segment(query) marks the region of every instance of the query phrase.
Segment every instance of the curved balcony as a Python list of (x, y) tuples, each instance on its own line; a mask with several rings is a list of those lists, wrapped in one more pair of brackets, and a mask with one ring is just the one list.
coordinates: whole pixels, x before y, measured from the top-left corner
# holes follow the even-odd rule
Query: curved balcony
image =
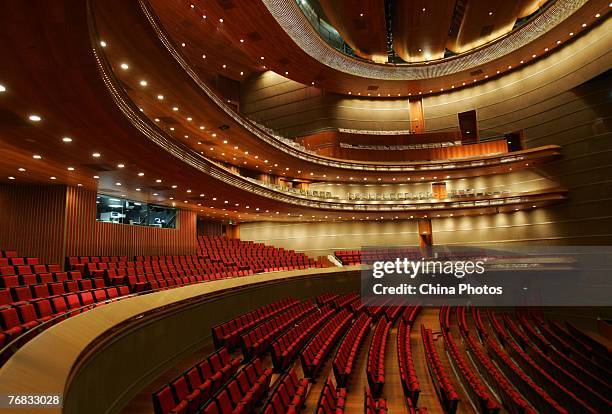
[[(240, 143), (240, 150), (236, 151), (232, 143), (216, 148), (251, 166), (257, 163), (254, 153), (261, 154), (260, 158), (273, 158), (280, 167), (272, 167), (271, 163), (267, 166), (280, 176), (284, 174), (286, 166), (291, 166), (291, 176), (307, 179), (322, 179), (325, 174), (329, 175), (329, 180), (349, 181), (347, 175), (354, 174), (361, 177), (371, 174), (383, 174), (385, 182), (409, 175), (427, 174), (429, 179), (434, 179), (434, 172), (448, 170), (449, 175), (456, 176), (477, 175), (502, 172), (505, 164), (515, 162), (514, 168), (520, 168), (521, 162), (527, 159), (545, 161), (549, 158), (558, 156), (557, 148), (550, 147), (509, 154), (506, 159), (495, 156), (456, 160), (452, 162), (439, 161), (427, 162), (366, 162), (352, 161), (323, 156), (307, 150), (292, 141), (271, 134), (243, 117), (219, 97), (200, 78), (165, 34), (146, 2), (141, 1), (140, 5), (148, 21), (158, 37), (157, 45), (161, 44), (179, 65), (191, 81), (191, 85), (176, 81), (176, 88), (191, 88), (190, 94), (194, 92), (191, 86), (195, 85), (197, 95), (204, 96), (203, 105), (194, 104), (188, 109), (195, 119), (197, 113), (209, 108), (220, 112), (217, 123), (230, 121), (239, 128), (238, 132), (230, 128), (227, 132)], [(126, 78), (123, 72), (119, 70), (122, 83), (129, 86), (130, 94), (135, 96), (131, 99), (147, 105), (145, 114), (157, 114), (162, 110), (154, 96), (134, 95), (140, 89), (135, 80)], [(192, 136), (203, 133), (187, 120), (173, 119), (174, 124), (168, 128), (178, 130), (184, 127), (185, 135)], [(94, 45), (111, 59), (116, 67), (120, 55), (130, 55), (127, 48), (122, 52), (100, 49), (95, 41)], [(191, 140), (190, 147), (197, 151), (199, 146)], [(95, 32), (92, 38), (100, 40), (100, 36)], [(215, 153), (211, 151), (210, 157), (218, 157)], [(107, 31), (106, 35), (111, 37), (111, 31)], [(184, 104), (189, 105), (190, 100)], [(205, 136), (202, 141), (209, 138)]]

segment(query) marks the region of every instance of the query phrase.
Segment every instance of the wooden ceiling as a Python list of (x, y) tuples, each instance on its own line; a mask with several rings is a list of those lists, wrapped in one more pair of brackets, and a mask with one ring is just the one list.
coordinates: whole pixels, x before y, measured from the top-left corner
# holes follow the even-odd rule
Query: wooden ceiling
[(384, 64), (387, 60), (387, 46), (385, 4), (385, 0), (319, 0), (320, 5), (332, 25), (340, 34), (344, 40), (353, 50), (357, 56)]
[[(338, 93), (386, 98), (425, 95), (489, 80), (527, 64), (577, 38), (579, 34), (606, 18), (609, 11), (608, 2), (603, 0), (590, 0), (563, 22), (532, 42), (499, 59), (477, 66), (466, 67), (455, 73), (424, 79), (398, 81), (363, 77), (337, 70), (315, 59), (299, 47), (273, 17), (261, 0), (239, 2), (233, 1), (192, 2), (183, 0), (147, 0), (176, 45), (185, 43), (186, 47), (183, 51), (192, 64), (200, 64), (202, 54), (209, 54), (213, 46), (210, 39), (221, 34), (227, 46), (220, 51), (226, 53), (210, 65), (217, 73), (246, 74), (248, 70), (272, 70), (281, 75), (306, 85)], [(442, 56), (445, 49), (474, 48), (479, 39), (487, 38), (488, 28), (507, 28), (519, 17), (534, 11), (543, 2), (534, 0), (495, 2), (481, 0), (467, 1), (459, 19), (456, 15), (455, 1), (394, 1), (393, 16), (401, 23), (393, 26), (394, 48), (416, 66), (426, 66), (436, 61), (424, 61), (424, 58), (436, 58)], [(338, 10), (334, 15), (339, 29), (361, 54), (367, 55), (381, 49), (382, 32), (381, 13), (378, 1), (359, 0), (344, 8), (338, 6), (342, 1), (325, 1), (320, 4), (328, 10)], [(235, 56), (245, 56), (250, 59), (251, 65), (232, 67), (223, 62)], [(371, 14), (372, 20), (364, 23), (369, 37), (364, 36), (363, 25), (356, 25), (354, 18), (360, 17), (362, 6), (366, 20)], [(448, 30), (456, 32), (454, 36), (448, 37)], [(448, 56), (444, 61), (456, 59)]]
[[(144, 136), (120, 112), (102, 80), (91, 42), (104, 43), (110, 63), (119, 75), (124, 87), (143, 110), (143, 121), (155, 125), (155, 117), (166, 118), (163, 132), (206, 134), (207, 140), (228, 121), (227, 116), (199, 93), (192, 82), (167, 56), (133, 2), (92, 1), (99, 18), (99, 30), (108, 29), (100, 39), (90, 39), (89, 12), (86, 2), (74, 0), (65, 2), (10, 2), (0, 15), (0, 53), (3, 57), (0, 66), (0, 83), (4, 88), (0, 93), (0, 183), (42, 183), (52, 185), (80, 185), (106, 193), (133, 199), (193, 209), (203, 216), (237, 220), (348, 220), (373, 217), (373, 212), (333, 211), (293, 205), (238, 189), (203, 172), (173, 155)], [(223, 145), (239, 144), (239, 151), (250, 145), (273, 163), (294, 167), (295, 160), (281, 158), (279, 151), (267, 148), (234, 123), (219, 138), (231, 138), (231, 144), (215, 143), (215, 148), (223, 149)], [(565, 196), (561, 192), (548, 196), (535, 196), (524, 203), (512, 206), (469, 208), (456, 211), (442, 209), (435, 214), (448, 215), (485, 214), (557, 202)], [(378, 213), (376, 219), (423, 217), (426, 212)], [(468, 171), (458, 171), (459, 176), (482, 174), (486, 169), (473, 168)], [(331, 170), (322, 166), (311, 169), (318, 175)], [(186, 139), (192, 145), (199, 145), (195, 135)], [(206, 133), (200, 132), (199, 122), (204, 123)], [(164, 100), (156, 98), (163, 92)], [(175, 131), (171, 131), (169, 125), (175, 125)]]

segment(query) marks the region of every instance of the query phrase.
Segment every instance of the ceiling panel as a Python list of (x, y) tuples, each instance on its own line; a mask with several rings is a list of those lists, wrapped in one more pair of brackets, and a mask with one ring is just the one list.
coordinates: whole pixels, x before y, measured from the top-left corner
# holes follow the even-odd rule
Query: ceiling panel
[(393, 2), (393, 44), (396, 52), (405, 62), (417, 62), (443, 58), (448, 38), (449, 29), (453, 15), (454, 7), (456, 0), (439, 0), (434, 2), (422, 0), (407, 0)]
[(387, 62), (385, 4), (384, 0), (320, 0), (320, 4), (329, 21), (336, 29), (347, 43), (355, 52), (357, 56), (381, 63)]

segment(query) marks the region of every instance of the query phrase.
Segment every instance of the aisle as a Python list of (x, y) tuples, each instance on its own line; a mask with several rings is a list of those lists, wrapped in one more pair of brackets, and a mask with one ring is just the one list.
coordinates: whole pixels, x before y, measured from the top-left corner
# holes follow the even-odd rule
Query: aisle
[(387, 401), (387, 405), (390, 413), (403, 413), (407, 412), (405, 405), (405, 398), (401, 382), (398, 360), (397, 345), (397, 338), (398, 330), (397, 328), (399, 317), (390, 333), (387, 344), (387, 351), (385, 357), (385, 384), (383, 394)]

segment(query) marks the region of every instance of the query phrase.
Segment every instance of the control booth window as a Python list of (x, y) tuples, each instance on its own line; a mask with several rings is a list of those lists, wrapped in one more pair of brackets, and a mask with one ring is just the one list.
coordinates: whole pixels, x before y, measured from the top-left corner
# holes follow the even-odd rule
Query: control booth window
[(163, 228), (177, 228), (177, 211), (173, 208), (162, 206), (100, 194), (97, 197), (96, 221), (144, 226), (149, 226)]

